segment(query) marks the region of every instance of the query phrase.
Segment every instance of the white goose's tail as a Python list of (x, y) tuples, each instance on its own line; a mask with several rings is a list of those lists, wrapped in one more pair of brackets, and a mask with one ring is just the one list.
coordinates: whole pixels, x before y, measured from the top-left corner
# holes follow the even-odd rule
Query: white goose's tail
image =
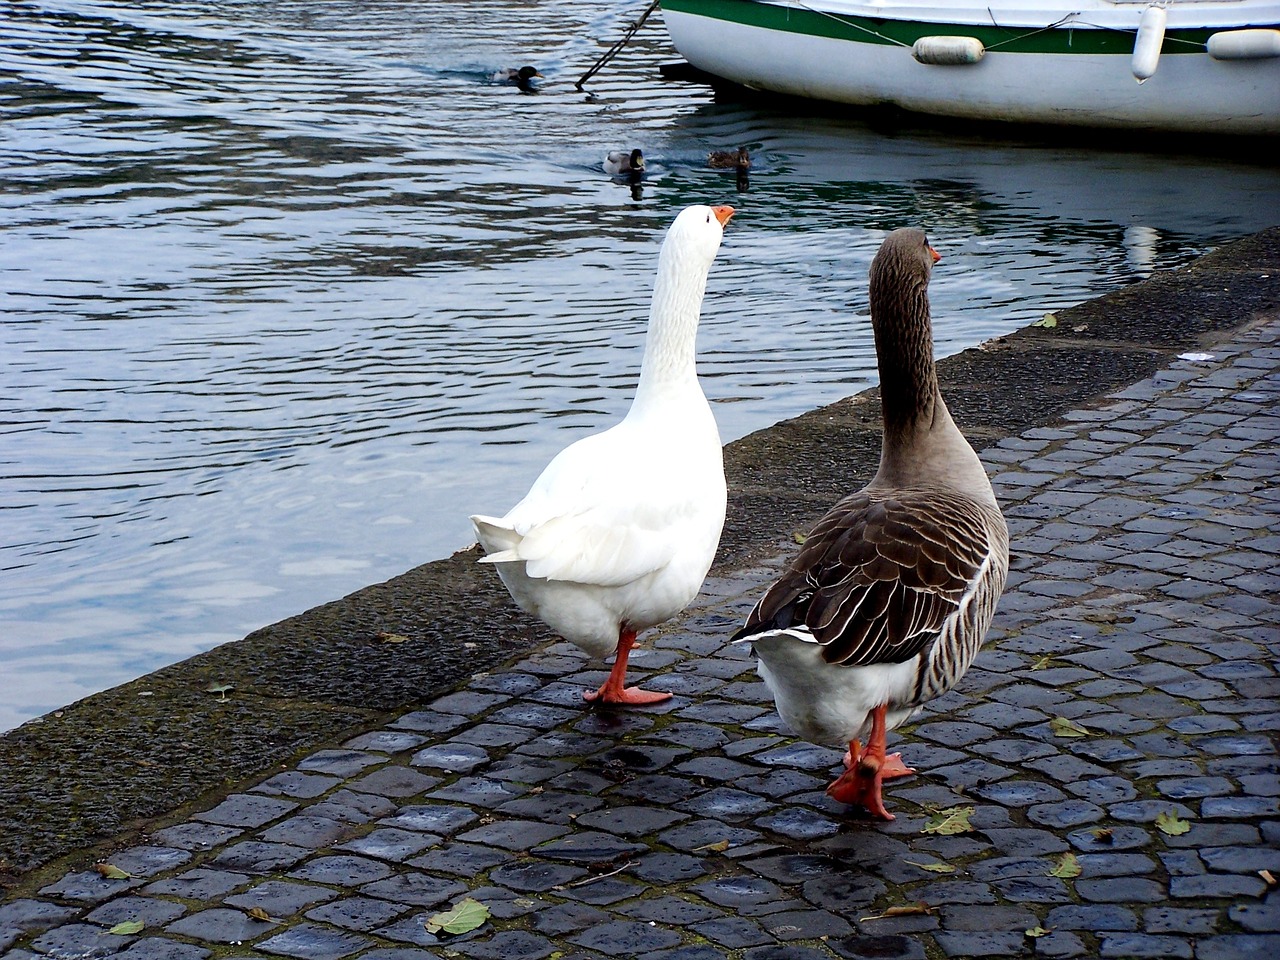
[(486, 552), (486, 556), (479, 560), (483, 563), (495, 563), (521, 560), (517, 550), (523, 537), (502, 519), (476, 515), (470, 517), (478, 541)]

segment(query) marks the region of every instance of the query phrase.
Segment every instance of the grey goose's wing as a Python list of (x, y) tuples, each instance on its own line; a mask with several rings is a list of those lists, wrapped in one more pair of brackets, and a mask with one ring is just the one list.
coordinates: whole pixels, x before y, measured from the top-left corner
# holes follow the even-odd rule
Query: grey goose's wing
[(766, 591), (735, 640), (778, 629), (805, 628), (822, 647), (826, 662), (853, 666), (905, 662), (929, 646), (989, 566), (994, 549), (983, 508), (967, 498), (935, 491), (900, 490), (883, 497), (861, 491), (839, 502), (815, 527), (786, 573)]

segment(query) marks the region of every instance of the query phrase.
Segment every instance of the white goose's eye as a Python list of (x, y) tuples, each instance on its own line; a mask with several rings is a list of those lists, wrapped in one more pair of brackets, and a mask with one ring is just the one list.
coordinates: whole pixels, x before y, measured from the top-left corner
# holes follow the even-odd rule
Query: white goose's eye
[(705, 222), (709, 223), (711, 218), (711, 217), (709, 214), (706, 218)]

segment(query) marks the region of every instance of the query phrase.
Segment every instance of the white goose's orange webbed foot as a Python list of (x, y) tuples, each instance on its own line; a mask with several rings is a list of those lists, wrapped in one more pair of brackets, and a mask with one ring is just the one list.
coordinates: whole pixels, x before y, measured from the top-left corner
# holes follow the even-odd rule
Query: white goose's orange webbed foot
[(666, 701), (672, 697), (672, 693), (643, 690), (639, 687), (625, 687), (625, 678), (630, 651), (635, 644), (636, 632), (625, 627), (620, 630), (615, 661), (609, 676), (597, 691), (584, 691), (583, 698), (594, 705), (647, 705)]
[(881, 769), (881, 779), (887, 779), (915, 774), (916, 770), (905, 765), (900, 753), (894, 753), (885, 756)]

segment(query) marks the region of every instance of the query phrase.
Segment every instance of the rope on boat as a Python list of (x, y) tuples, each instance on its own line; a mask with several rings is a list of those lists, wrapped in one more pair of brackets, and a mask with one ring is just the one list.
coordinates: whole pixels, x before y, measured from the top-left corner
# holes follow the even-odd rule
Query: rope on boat
[(639, 18), (631, 24), (624, 36), (609, 49), (575, 84), (575, 88), (580, 91), (587, 80), (596, 73), (625, 46), (660, 4), (661, 0), (653, 0)]

